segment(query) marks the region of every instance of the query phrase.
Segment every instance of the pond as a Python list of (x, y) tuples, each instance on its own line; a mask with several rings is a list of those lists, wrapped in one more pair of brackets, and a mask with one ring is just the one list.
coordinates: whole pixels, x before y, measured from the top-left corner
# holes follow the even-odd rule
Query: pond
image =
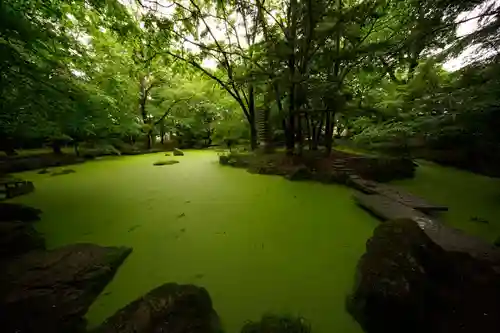
[(152, 166), (154, 162), (166, 158), (161, 154), (110, 158), (69, 167), (77, 172), (55, 177), (30, 172), (22, 173), (21, 177), (35, 182), (36, 192), (13, 200), (43, 209), (42, 221), (36, 227), (45, 234), (49, 248), (77, 242), (90, 242), (103, 245), (130, 246), (133, 252), (87, 314), (90, 326), (95, 326), (117, 310), (155, 287), (167, 282), (192, 283), (205, 287), (209, 291), (226, 332), (237, 333), (246, 320), (256, 320), (266, 313), (299, 315), (309, 320), (315, 333), (341, 332), (358, 333), (362, 330), (344, 309), (345, 298), (352, 286), (356, 263), (364, 251), (365, 244), (378, 222), (356, 206), (351, 198), (352, 191), (346, 187), (306, 182), (291, 182), (277, 176), (251, 175), (244, 170), (218, 166), (216, 153), (208, 151), (188, 151), (184, 157), (175, 157), (180, 163), (167, 166)]

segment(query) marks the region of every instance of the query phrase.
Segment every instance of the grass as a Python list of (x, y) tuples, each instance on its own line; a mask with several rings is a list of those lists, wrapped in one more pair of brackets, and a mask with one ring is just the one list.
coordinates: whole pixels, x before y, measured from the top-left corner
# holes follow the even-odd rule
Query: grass
[(218, 166), (216, 153), (187, 151), (185, 156), (176, 158), (182, 163), (165, 168), (153, 166), (164, 154), (109, 158), (72, 166), (76, 173), (58, 177), (28, 172), (18, 176), (35, 181), (35, 193), (15, 199), (43, 210), (42, 221), (36, 225), (46, 236), (49, 248), (77, 242), (92, 242), (104, 245), (130, 245), (134, 250), (111, 283), (93, 305), (87, 316), (91, 326), (96, 325), (132, 300), (166, 282), (192, 283), (206, 287), (227, 332), (239, 332), (247, 320), (258, 320), (265, 312), (303, 317), (310, 321), (314, 333), (361, 333), (360, 326), (344, 311), (344, 299), (351, 289), (356, 263), (364, 251), (365, 242), (378, 222), (356, 206), (351, 198), (351, 189), (340, 186), (303, 182), (295, 183), (278, 176), (249, 175), (245, 170)]

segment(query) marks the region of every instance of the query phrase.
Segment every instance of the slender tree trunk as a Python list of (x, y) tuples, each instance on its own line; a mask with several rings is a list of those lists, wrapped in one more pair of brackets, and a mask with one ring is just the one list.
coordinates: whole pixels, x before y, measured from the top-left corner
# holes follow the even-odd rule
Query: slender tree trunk
[(288, 60), (289, 83), (290, 85), (289, 90), (288, 121), (288, 128), (287, 155), (293, 155), (295, 147), (295, 111), (296, 98), (295, 94), (296, 90), (295, 78), (296, 60), (295, 54), (296, 40), (297, 10), (298, 12), (297, 0), (290, 0), (288, 11), (288, 18), (290, 23), (289, 32), (287, 39), (288, 45), (291, 51)]
[(304, 146), (303, 134), (302, 117), (300, 113), (298, 113), (297, 116), (297, 130), (296, 132), (298, 145), (299, 155), (302, 155)]
[(53, 153), (57, 155), (61, 155), (62, 154), (61, 145), (60, 143), (56, 142), (55, 141), (52, 145)]
[(333, 144), (333, 132), (334, 122), (335, 112), (329, 111), (327, 113), (326, 124), (325, 133), (325, 137), (326, 155), (330, 155), (332, 150)]
[(76, 156), (78, 157), (80, 156), (79, 147), (79, 143), (75, 141), (74, 144), (74, 151)]
[(252, 84), (250, 84), (248, 90), (248, 113), (249, 117), (248, 119), (250, 124), (251, 144), (251, 149), (252, 151), (258, 148), (258, 135), (256, 126), (255, 111), (255, 103), (254, 88)]
[(312, 140), (313, 134), (312, 127), (311, 123), (310, 118), (307, 113), (304, 115), (305, 119), (305, 123), (307, 131), (307, 137), (309, 150), (312, 150)]
[(250, 138), (251, 148), (252, 150), (256, 150), (258, 147), (258, 135), (257, 130), (255, 125), (255, 121), (253, 121), (250, 125)]

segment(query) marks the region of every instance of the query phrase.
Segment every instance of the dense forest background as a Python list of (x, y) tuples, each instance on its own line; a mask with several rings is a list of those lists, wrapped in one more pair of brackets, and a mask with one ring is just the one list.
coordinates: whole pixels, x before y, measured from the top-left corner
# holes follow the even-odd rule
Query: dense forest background
[[(159, 145), (202, 148), (217, 144), (247, 143), (251, 148), (266, 152), (283, 145), (289, 154), (301, 154), (304, 149), (331, 151), (335, 143), (396, 154), (410, 154), (494, 175), (500, 162), (500, 97), (500, 66), (498, 62), (500, 35), (499, 5), (496, 1), (422, 0), (226, 0), (130, 1), (107, 0), (4, 0), (0, 5), (0, 147), (8, 154), (15, 154), (16, 150), (50, 145), (57, 154), (63, 145), (72, 145), (77, 153), (82, 146), (110, 145), (117, 148), (127, 145), (142, 145), (147, 148)], [(465, 51), (471, 56), (458, 71), (446, 71), (442, 65)], [(469, 22), (477, 28), (467, 33), (457, 34), (457, 27)]]

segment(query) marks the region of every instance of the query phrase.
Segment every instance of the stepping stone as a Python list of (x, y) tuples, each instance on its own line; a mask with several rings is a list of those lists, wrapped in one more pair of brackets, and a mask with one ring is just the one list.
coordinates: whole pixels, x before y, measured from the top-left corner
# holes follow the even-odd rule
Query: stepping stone
[(477, 259), (486, 260), (491, 262), (500, 263), (500, 250), (492, 244), (487, 243), (481, 239), (467, 234), (461, 230), (444, 225), (439, 220), (430, 217), (419, 211), (402, 204), (382, 195), (375, 194), (369, 195), (361, 193), (356, 193), (354, 198), (358, 205), (367, 210), (375, 216), (385, 221), (390, 220), (410, 219), (416, 222), (419, 226), (428, 236), (435, 243), (446, 251), (466, 253)]
[(416, 210), (391, 199), (383, 195), (375, 194), (368, 195), (363, 193), (356, 193), (354, 196), (355, 201), (362, 207), (370, 212), (377, 217), (383, 220), (408, 219), (423, 218), (427, 218), (427, 216)]
[(448, 211), (447, 207), (430, 203), (424, 199), (398, 188), (394, 186), (387, 185), (376, 182), (363, 179), (360, 177), (354, 175), (349, 178), (351, 186), (367, 194), (378, 194), (389, 198), (409, 207), (426, 213), (430, 213), (434, 211)]

